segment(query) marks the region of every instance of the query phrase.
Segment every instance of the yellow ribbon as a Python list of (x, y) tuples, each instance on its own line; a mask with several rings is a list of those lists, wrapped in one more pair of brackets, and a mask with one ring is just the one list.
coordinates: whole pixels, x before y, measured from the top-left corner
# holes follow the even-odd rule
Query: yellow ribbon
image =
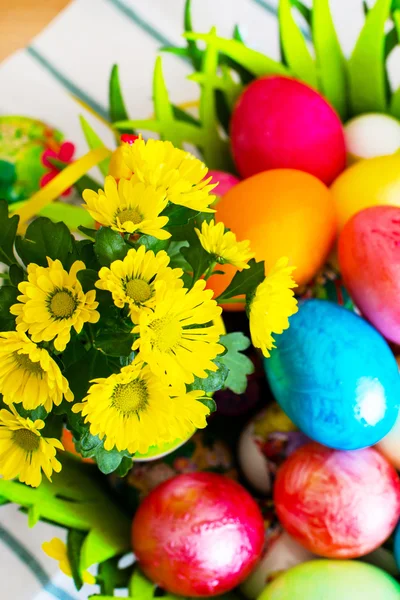
[(40, 212), (41, 209), (49, 204), (60, 196), (63, 192), (74, 184), (92, 168), (111, 155), (111, 150), (105, 147), (101, 147), (90, 151), (76, 161), (72, 163), (59, 173), (44, 187), (37, 192), (21, 207), (14, 211), (10, 210), (21, 217), (19, 225), (22, 229), (24, 224)]

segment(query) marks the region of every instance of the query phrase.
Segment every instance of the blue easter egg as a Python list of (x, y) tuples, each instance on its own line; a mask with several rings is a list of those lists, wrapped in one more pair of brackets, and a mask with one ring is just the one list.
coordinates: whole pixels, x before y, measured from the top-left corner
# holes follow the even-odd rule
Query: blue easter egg
[(390, 431), (396, 421), (400, 398), (400, 378), (397, 364), (389, 347), (381, 335), (364, 320), (346, 309), (327, 301), (312, 299), (300, 304), (299, 311), (290, 320), (290, 328), (277, 338), (276, 347), (265, 361), (265, 368), (272, 391), (279, 404), (293, 422), (309, 437), (327, 446), (342, 450), (351, 450), (374, 445)]
[(397, 567), (400, 572), (400, 522), (396, 530), (394, 538), (394, 555)]

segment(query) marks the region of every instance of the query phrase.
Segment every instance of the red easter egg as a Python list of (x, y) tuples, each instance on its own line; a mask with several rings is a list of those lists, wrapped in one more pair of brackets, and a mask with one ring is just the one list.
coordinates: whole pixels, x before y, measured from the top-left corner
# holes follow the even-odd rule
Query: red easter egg
[(388, 339), (399, 345), (400, 341), (400, 207), (379, 205), (367, 208), (356, 214), (347, 222), (339, 238), (339, 260), (341, 272), (345, 285), (354, 301), (365, 317)]
[(133, 550), (144, 573), (153, 581), (169, 592), (185, 596), (214, 596), (231, 590), (247, 577), (261, 554), (264, 541), (264, 522), (259, 508), (247, 491), (237, 483), (223, 476), (212, 473), (200, 472), (176, 476), (155, 488), (145, 499), (135, 514), (132, 531)]
[(287, 459), (278, 473), (275, 485), (274, 494), (275, 505), (278, 517), (289, 534), (310, 551), (318, 555), (333, 558), (354, 558), (362, 556), (379, 547), (390, 535), (396, 526), (400, 516), (400, 480), (395, 470), (383, 456), (372, 447), (353, 451), (339, 451), (328, 448), (316, 443), (310, 443), (300, 448)]
[(279, 76), (269, 76), (253, 81), (245, 90), (236, 104), (231, 121), (231, 140), (234, 159), (239, 172), (244, 178), (269, 169), (284, 168), (298, 169), (310, 173), (329, 185), (346, 166), (346, 153), (344, 133), (340, 119), (334, 110), (320, 94), (305, 84), (289, 77)]

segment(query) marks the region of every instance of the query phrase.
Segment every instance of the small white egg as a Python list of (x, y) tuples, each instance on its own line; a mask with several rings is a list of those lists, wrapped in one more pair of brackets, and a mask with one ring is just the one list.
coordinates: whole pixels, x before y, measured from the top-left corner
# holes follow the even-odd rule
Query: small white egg
[(245, 427), (240, 436), (238, 448), (238, 456), (240, 465), (244, 475), (250, 484), (258, 491), (264, 494), (268, 494), (271, 489), (271, 478), (266, 457), (263, 454), (257, 443), (254, 431), (254, 419)]
[(400, 149), (400, 122), (395, 118), (388, 115), (376, 113), (371, 113), (358, 116), (347, 122), (344, 128), (345, 134), (346, 148), (349, 162), (353, 162), (358, 160), (393, 154)]

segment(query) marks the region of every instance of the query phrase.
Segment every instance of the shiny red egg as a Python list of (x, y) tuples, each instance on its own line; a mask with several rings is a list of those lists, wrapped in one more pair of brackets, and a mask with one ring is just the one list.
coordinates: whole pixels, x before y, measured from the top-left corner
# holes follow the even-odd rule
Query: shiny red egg
[(176, 476), (155, 488), (144, 500), (135, 514), (132, 531), (133, 550), (144, 573), (161, 587), (169, 592), (185, 596), (212, 596), (224, 593), (234, 588), (247, 577), (261, 554), (264, 541), (264, 522), (259, 508), (247, 491), (239, 484), (223, 476), (212, 473), (200, 472)]
[(400, 517), (400, 479), (395, 470), (383, 456), (372, 447), (353, 451), (341, 451), (328, 448), (316, 443), (310, 443), (295, 451), (284, 463), (278, 472), (274, 490), (275, 508), (280, 521), (288, 533), (312, 553), (329, 558), (356, 558), (371, 552), (380, 546), (392, 533)]
[(346, 165), (346, 153), (344, 131), (339, 117), (323, 96), (307, 85), (297, 80), (283, 76), (267, 76), (255, 80), (244, 90), (234, 109), (231, 122), (231, 141), (233, 156), (240, 175), (245, 178), (270, 169), (288, 168), (304, 171), (313, 175), (328, 185), (343, 171)]

